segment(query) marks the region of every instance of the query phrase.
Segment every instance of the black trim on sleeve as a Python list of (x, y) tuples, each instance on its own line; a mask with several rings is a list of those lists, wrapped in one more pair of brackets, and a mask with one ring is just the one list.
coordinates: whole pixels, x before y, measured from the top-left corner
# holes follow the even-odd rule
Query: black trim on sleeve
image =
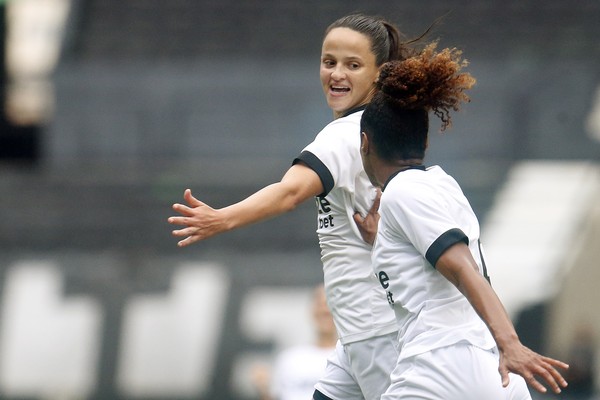
[(479, 239), (478, 243), (478, 247), (483, 270), (483, 274), (484, 278), (490, 283), (491, 286), (491, 278), (489, 277), (487, 268), (483, 254), (481, 242)]
[(324, 191), (321, 195), (325, 196), (333, 189), (334, 185), (334, 180), (332, 174), (322, 161), (316, 156), (312, 153), (308, 151), (303, 151), (298, 157), (293, 160), (292, 165), (294, 165), (300, 162), (304, 163), (310, 168), (317, 173), (324, 187)]
[(333, 400), (333, 399), (323, 394), (318, 390), (316, 390), (314, 391), (312, 399), (315, 400)]
[(438, 237), (432, 244), (427, 251), (425, 257), (431, 264), (434, 268), (437, 262), (441, 256), (448, 248), (457, 243), (462, 241), (468, 245), (469, 244), (469, 240), (465, 233), (461, 230), (457, 228), (454, 228), (447, 231)]

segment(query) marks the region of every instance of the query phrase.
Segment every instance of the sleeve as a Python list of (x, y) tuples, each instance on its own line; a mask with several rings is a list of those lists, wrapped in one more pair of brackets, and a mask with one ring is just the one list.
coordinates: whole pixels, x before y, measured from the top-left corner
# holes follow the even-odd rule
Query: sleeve
[(445, 203), (432, 188), (414, 182), (402, 187), (402, 191), (397, 189), (392, 193), (393, 203), (393, 217), (397, 222), (395, 228), (401, 231), (402, 235), (407, 238), (422, 256), (434, 267), (442, 254), (450, 247), (457, 243), (462, 242), (469, 244), (469, 240), (467, 236), (460, 228), (450, 213)]
[(303, 163), (316, 172), (319, 177), (324, 188), (322, 195), (326, 195), (334, 188), (335, 182), (333, 177), (330, 171), (326, 165), (315, 155), (308, 150), (304, 150), (298, 157), (294, 159), (293, 164), (294, 165), (300, 162)]
[(327, 195), (334, 187), (346, 187), (353, 192), (354, 178), (360, 171), (355, 169), (362, 168), (359, 149), (360, 143), (359, 126), (353, 121), (334, 121), (324, 128), (317, 136), (314, 141), (305, 147), (299, 156), (294, 159), (293, 164), (304, 163), (318, 174), (325, 189), (323, 195)]

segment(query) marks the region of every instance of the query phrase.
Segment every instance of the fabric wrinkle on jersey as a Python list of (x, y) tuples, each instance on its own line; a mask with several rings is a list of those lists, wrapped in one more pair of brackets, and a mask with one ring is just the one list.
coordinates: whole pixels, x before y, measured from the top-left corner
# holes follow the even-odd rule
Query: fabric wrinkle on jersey
[(377, 192), (371, 184), (363, 169), (360, 153), (360, 119), (364, 108), (331, 122), (318, 133), (313, 142), (305, 147), (294, 163), (302, 162), (318, 174), (326, 191), (316, 198), (318, 214), (317, 219), (317, 232), (321, 249), (321, 260), (323, 265), (324, 281), (328, 304), (331, 310), (341, 343), (345, 344), (395, 332), (397, 328), (394, 315), (387, 303), (384, 290), (377, 281), (371, 263), (371, 246), (364, 241), (352, 216), (357, 210), (364, 216), (370, 210)]

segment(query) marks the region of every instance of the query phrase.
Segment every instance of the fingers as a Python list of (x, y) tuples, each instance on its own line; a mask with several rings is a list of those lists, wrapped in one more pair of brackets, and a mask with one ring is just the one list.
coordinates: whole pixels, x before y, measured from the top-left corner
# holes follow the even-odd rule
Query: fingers
[(509, 372), (507, 368), (503, 365), (501, 364), (499, 368), (499, 372), (501, 376), (502, 384), (503, 387), (507, 387), (509, 385), (510, 381), (509, 376)]
[(557, 367), (565, 369), (568, 369), (568, 364), (545, 356), (540, 356), (540, 359), (536, 369), (524, 377), (534, 388), (544, 394), (548, 390), (535, 378), (535, 374), (544, 380), (554, 393), (560, 393), (562, 388), (566, 387), (568, 383), (556, 368)]
[(353, 215), (354, 220), (357, 224), (361, 224), (365, 222), (365, 221), (369, 216), (374, 217), (378, 219), (379, 218), (378, 214), (379, 206), (380, 208), (381, 194), (382, 194), (380, 189), (376, 187), (376, 195), (373, 201), (373, 203), (367, 214), (367, 216), (363, 217), (358, 210)]
[(569, 365), (561, 361), (545, 357), (545, 361), (549, 364), (547, 370), (552, 376), (553, 380), (559, 384), (563, 388), (568, 386), (568, 383), (562, 375), (556, 368), (568, 369)]
[(360, 226), (364, 221), (364, 219), (361, 214), (358, 211), (353, 214), (353, 218), (356, 224)]
[(202, 236), (198, 235), (199, 230), (197, 228), (189, 227), (181, 229), (172, 231), (172, 235), (176, 237), (185, 237), (184, 239), (179, 241), (177, 244), (178, 247), (184, 247), (192, 244), (200, 240)]
[(377, 214), (380, 205), (381, 197), (382, 194), (380, 189), (378, 187), (376, 190), (376, 196), (371, 207), (369, 211), (369, 214)]
[[(534, 376), (529, 376), (528, 378), (524, 377), (527, 383), (537, 391), (541, 393), (545, 393), (547, 392), (547, 388), (537, 381)], [(559, 391), (556, 393), (560, 393), (560, 389)]]
[(185, 247), (190, 245), (194, 243), (200, 239), (198, 239), (195, 237), (194, 236), (190, 236), (178, 242), (177, 245), (179, 247)]
[(568, 369), (569, 368), (569, 364), (563, 362), (552, 358), (547, 357), (543, 357), (544, 361), (556, 368), (556, 367), (564, 369)]
[(182, 214), (188, 216), (192, 214), (193, 209), (202, 206), (206, 206), (206, 204), (195, 198), (192, 194), (191, 189), (186, 189), (184, 192), (184, 200), (186, 201), (187, 205), (177, 203), (173, 204), (172, 209)]
[(543, 380), (550, 388), (555, 393), (561, 393), (561, 389), (567, 386), (568, 384), (559, 371), (554, 367), (556, 366), (562, 368), (568, 368), (568, 365), (562, 362), (545, 357), (540, 357), (539, 361), (537, 365), (533, 365), (522, 373), (520, 373), (529, 385), (539, 392), (542, 393), (547, 393), (547, 388), (535, 377), (537, 376)]
[[(547, 384), (548, 384), (554, 393), (560, 393), (562, 388), (566, 387), (568, 384), (559, 371), (553, 366), (554, 364), (559, 365), (563, 368), (568, 368), (568, 365), (559, 361), (550, 359), (544, 357), (544, 361), (543, 368), (537, 375), (544, 379)], [(536, 382), (539, 386), (543, 386), (542, 385)]]
[(185, 189), (183, 196), (185, 201), (188, 205), (176, 203), (172, 206), (173, 210), (180, 214), (179, 216), (172, 216), (167, 219), (168, 223), (174, 225), (182, 226), (181, 229), (172, 230), (172, 236), (185, 238), (176, 243), (180, 247), (184, 247), (211, 236), (215, 233), (215, 229), (205, 229), (209, 224), (210, 218), (207, 219), (207, 215), (215, 211), (207, 205), (194, 197), (190, 189)]
[(172, 235), (176, 237), (191, 236), (195, 235), (198, 233), (199, 229), (194, 227), (187, 227), (182, 229), (174, 230), (172, 231)]
[(203, 203), (197, 199), (192, 195), (191, 189), (186, 189), (184, 192), (184, 199), (190, 207), (197, 207), (205, 204)]
[[(173, 210), (186, 217), (189, 217), (193, 215), (193, 209), (187, 206), (183, 205), (184, 204), (174, 203), (172, 207)], [(170, 217), (168, 222), (172, 224), (171, 219), (175, 217)]]
[(187, 218), (188, 217), (179, 217), (175, 216), (173, 217), (169, 217), (167, 221), (168, 221), (169, 224), (175, 225), (179, 225), (184, 226), (188, 225)]
[[(188, 206), (181, 204), (177, 203), (173, 204), (172, 209), (182, 215), (186, 217), (190, 217), (194, 215), (194, 208), (205, 206), (207, 205), (200, 201), (193, 196), (190, 189), (186, 189), (184, 192), (184, 200), (187, 202)], [(171, 217), (167, 220), (170, 224), (181, 225), (186, 225), (187, 223), (180, 217)]]
[[(172, 235), (176, 237), (186, 237), (176, 244), (180, 247), (185, 247), (199, 240), (193, 236), (197, 233), (198, 229), (194, 227), (190, 227), (189, 217), (193, 216), (193, 210), (194, 209), (182, 204), (176, 203), (171, 208), (183, 216), (173, 216), (168, 218), (168, 223), (174, 225), (185, 226), (185, 228), (172, 231)], [(186, 189), (184, 192), (184, 200), (192, 207), (197, 206), (200, 202), (196, 199), (193, 196), (190, 189)]]

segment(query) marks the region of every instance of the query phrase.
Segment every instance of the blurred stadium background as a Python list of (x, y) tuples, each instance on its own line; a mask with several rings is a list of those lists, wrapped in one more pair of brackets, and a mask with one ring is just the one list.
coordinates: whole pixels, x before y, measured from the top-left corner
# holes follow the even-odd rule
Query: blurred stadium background
[(226, 205), (279, 178), (295, 156), (331, 118), (317, 81), (321, 34), (334, 19), (354, 11), (385, 15), (411, 37), (421, 33), (435, 18), (450, 12), (432, 34), (445, 46), (461, 47), (478, 82), (470, 104), (455, 116), (453, 129), (442, 136), (433, 131), (427, 164), (440, 164), (459, 180), (480, 218), (492, 281), (511, 314), (524, 342), (536, 350), (569, 360), (573, 344), (584, 345), (582, 335), (593, 338), (585, 354), (598, 353), (600, 256), (600, 4), (597, 0), (492, 1), (440, 0), (301, 1), (283, 0), (5, 0), (0, 3), (1, 52), (0, 171), (0, 399), (255, 399), (248, 372), (256, 362), (267, 362), (276, 350), (311, 338), (308, 308), (311, 287), (322, 280), (313, 204), (306, 204), (290, 215), (209, 240), (188, 249), (177, 249), (166, 220), (187, 187), (213, 207)]

